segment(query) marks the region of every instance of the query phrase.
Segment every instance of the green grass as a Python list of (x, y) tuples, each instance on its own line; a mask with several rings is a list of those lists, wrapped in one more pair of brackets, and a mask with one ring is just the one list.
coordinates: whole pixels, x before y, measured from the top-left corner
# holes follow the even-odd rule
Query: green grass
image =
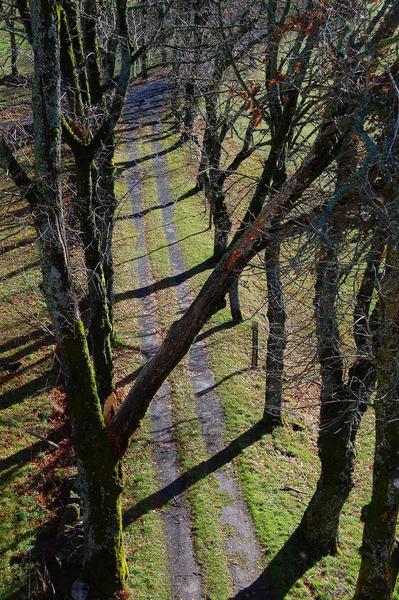
[(28, 428), (43, 433), (48, 426), (47, 419), (51, 411), (50, 390), (54, 382), (52, 340), (46, 331), (48, 324), (45, 308), (38, 289), (40, 274), (37, 265), (37, 255), (33, 240), (33, 229), (21, 227), (25, 222), (25, 217), (19, 216), (24, 209), (24, 204), (12, 194), (12, 189), (4, 179), (0, 177), (0, 193), (1, 237), (4, 241), (0, 265), (0, 295), (1, 331), (0, 366), (13, 362), (21, 362), (20, 368), (13, 373), (0, 370), (0, 433), (2, 441), (0, 452), (1, 465), (0, 484), (0, 554), (1, 558), (0, 598), (4, 598), (19, 589), (23, 598), (27, 589), (23, 584), (29, 580), (33, 598), (34, 589), (41, 586), (37, 573), (37, 556), (30, 560), (26, 559), (35, 549), (37, 536), (44, 524), (52, 515), (52, 511), (44, 505), (39, 491), (40, 469), (39, 463), (44, 457), (45, 446), (27, 432)]
[[(52, 403), (57, 401), (56, 374), (52, 370), (54, 355), (54, 344), (46, 329), (49, 325), (46, 310), (39, 292), (40, 275), (33, 231), (30, 227), (21, 228), (22, 218), (19, 212), (27, 207), (12, 194), (12, 188), (1, 178), (0, 211), (2, 218), (1, 238), (6, 238), (0, 264), (0, 304), (2, 341), (0, 347), (0, 364), (18, 360), (22, 362), (20, 369), (11, 375), (0, 371), (1, 392), (0, 432), (1, 436), (0, 511), (0, 599), (25, 600), (43, 592), (47, 583), (42, 576), (41, 551), (37, 537), (56, 514), (37, 486), (45, 474), (41, 475), (43, 461), (47, 461), (50, 455), (47, 447), (26, 432), (28, 428), (47, 436), (52, 425), (47, 421), (53, 412)], [(130, 577), (129, 582), (137, 599), (169, 600), (170, 596), (170, 579), (168, 574), (166, 542), (160, 513), (150, 511), (125, 528), (125, 536)], [(158, 489), (159, 485), (154, 468), (151, 445), (147, 440), (150, 424), (147, 416), (139, 433), (134, 437), (124, 463), (126, 487), (123, 497), (124, 508), (128, 509)], [(117, 194), (119, 198), (118, 218), (115, 230), (114, 256), (116, 268), (116, 293), (120, 294), (137, 287), (132, 259), (136, 233), (131, 218), (125, 180), (117, 181)], [(140, 307), (137, 300), (127, 298), (116, 303), (115, 318), (118, 336), (118, 347), (115, 353), (116, 380), (120, 381), (135, 370), (142, 360), (139, 350), (137, 319), (140, 313)], [(118, 389), (121, 398), (130, 385), (126, 383)], [(124, 156), (122, 148), (117, 160), (122, 160)], [(68, 469), (59, 476), (72, 472)]]
[[(125, 528), (125, 540), (130, 577), (129, 584), (137, 600), (144, 600), (149, 597), (164, 600), (170, 599), (170, 578), (168, 573), (166, 541), (160, 514), (154, 511), (149, 511)], [(125, 487), (123, 498), (123, 508), (127, 510), (156, 491), (159, 486), (152, 453), (152, 446), (149, 440), (151, 425), (148, 413), (141, 428), (133, 438), (124, 461)], [(116, 190), (119, 201), (118, 220), (114, 240), (114, 258), (117, 269), (116, 286), (116, 295), (125, 293), (138, 287), (134, 262), (136, 239), (137, 234), (132, 219), (128, 217), (131, 213), (130, 195), (125, 179), (121, 177), (117, 181)], [(133, 372), (143, 360), (139, 352), (140, 339), (138, 318), (141, 312), (139, 300), (128, 298), (117, 302), (115, 308), (115, 320), (120, 349), (116, 353), (117, 380)], [(117, 155), (116, 162), (127, 160), (126, 150), (123, 146)], [(131, 384), (120, 386), (118, 393), (122, 399)]]
[[(207, 597), (217, 600), (223, 600), (231, 595), (232, 591), (230, 576), (224, 547), (223, 534), (220, 518), (224, 496), (220, 493), (218, 481), (212, 476), (198, 482), (188, 490), (187, 496), (190, 506), (192, 521), (192, 528), (196, 558), (201, 567), (202, 584)], [(175, 438), (180, 469), (183, 473), (208, 457), (204, 444), (196, 410), (195, 398), (191, 384), (188, 378), (186, 362), (183, 361), (169, 379), (172, 393), (174, 422), (183, 424), (176, 427)], [(145, 221), (147, 248), (151, 249), (160, 248), (150, 256), (152, 274), (156, 281), (171, 275), (171, 268), (167, 243), (163, 227), (162, 210), (148, 212)], [(159, 309), (157, 316), (162, 330), (165, 331), (178, 314), (178, 309), (175, 291), (171, 288), (157, 292), (156, 298)], [(157, 190), (151, 164), (147, 161), (140, 169), (144, 179), (143, 208), (149, 208), (157, 203)], [(144, 156), (151, 153), (151, 144), (140, 141), (137, 146), (138, 154)], [(142, 128), (142, 135), (149, 133), (150, 129)]]

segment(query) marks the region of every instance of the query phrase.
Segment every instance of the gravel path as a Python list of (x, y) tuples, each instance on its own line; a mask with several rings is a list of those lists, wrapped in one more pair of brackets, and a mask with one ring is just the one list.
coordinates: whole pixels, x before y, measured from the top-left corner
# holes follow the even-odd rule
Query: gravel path
[[(177, 279), (175, 287), (180, 313), (187, 308), (193, 297), (189, 284), (177, 277), (187, 269), (175, 226), (175, 204), (171, 193), (166, 160), (159, 139), (161, 135), (160, 113), (168, 101), (168, 89), (165, 80), (156, 80), (132, 89), (128, 108), (153, 125), (152, 158), (153, 169), (158, 191), (158, 199), (162, 212), (172, 271), (171, 276)], [(261, 553), (249, 513), (240, 493), (235, 477), (233, 466), (229, 465), (223, 469), (215, 472), (216, 479), (227, 500), (221, 515), (221, 522), (226, 532), (225, 545), (235, 594), (241, 592), (254, 581), (261, 571)], [(216, 381), (211, 369), (205, 340), (200, 340), (193, 345), (188, 356), (189, 376), (196, 396), (198, 416), (207, 450), (212, 455), (222, 450), (224, 446), (224, 417), (220, 399), (215, 391)], [(195, 600), (200, 597), (200, 584), (199, 569), (195, 562), (189, 524), (189, 507), (181, 494), (174, 507), (164, 513), (165, 523), (171, 552), (170, 563), (175, 598)], [(176, 450), (172, 439), (173, 425), (170, 404), (170, 389), (165, 384), (152, 405), (152, 414), (156, 459), (159, 477), (163, 486), (177, 479)], [(155, 300), (150, 294), (141, 299), (145, 315), (142, 320), (143, 351), (149, 358), (155, 351), (159, 343), (154, 315), (156, 311)], [(149, 256), (142, 256), (136, 261), (140, 286), (148, 288), (152, 283)], [(145, 245), (143, 221), (140, 215), (139, 194), (137, 184), (133, 195), (134, 201), (133, 212), (139, 235), (137, 247), (142, 250)], [(130, 150), (131, 158), (135, 161), (134, 142)], [(136, 178), (133, 168), (129, 177)]]
[[(201, 587), (200, 570), (195, 559), (190, 524), (190, 510), (185, 496), (181, 495), (161, 513), (167, 535), (169, 566), (172, 581), (173, 599), (180, 600), (201, 600)], [(170, 399), (170, 388), (166, 382), (161, 388), (151, 404), (152, 435), (154, 442), (154, 453), (159, 481), (163, 488), (177, 480), (180, 474), (177, 464), (177, 455), (173, 435), (173, 423)], [(141, 331), (141, 350), (146, 358), (150, 359), (160, 345), (159, 329), (156, 319), (156, 304), (154, 296), (147, 294), (140, 298), (143, 311), (140, 321)], [(151, 272), (150, 258), (142, 252), (146, 243), (143, 219), (139, 217), (134, 219), (138, 234), (136, 248), (138, 257), (135, 261), (139, 283), (142, 288), (154, 283)], [(142, 195), (140, 174), (135, 169), (131, 169), (128, 175), (129, 188), (132, 192), (132, 214), (140, 213)], [(129, 118), (135, 118), (135, 114), (141, 115), (141, 97), (137, 88), (133, 88), (128, 103)], [(136, 160), (134, 137), (134, 130), (130, 135), (129, 152), (131, 160)]]

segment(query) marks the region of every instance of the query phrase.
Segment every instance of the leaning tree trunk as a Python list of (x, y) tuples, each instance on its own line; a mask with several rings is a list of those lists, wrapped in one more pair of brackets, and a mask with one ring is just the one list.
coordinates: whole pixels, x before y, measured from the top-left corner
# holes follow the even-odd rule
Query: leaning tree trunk
[(267, 344), (266, 365), (266, 385), (264, 419), (265, 423), (273, 428), (283, 424), (282, 410), (283, 404), (283, 386), (284, 352), (286, 345), (286, 333), (285, 329), (286, 315), (280, 269), (280, 242), (271, 239), (265, 250), (265, 268), (267, 281), (268, 299), (268, 307), (267, 314), (269, 325), (269, 332)]
[(396, 529), (399, 506), (399, 416), (398, 402), (399, 388), (399, 312), (398, 307), (399, 285), (398, 273), (399, 265), (399, 250), (396, 243), (388, 248), (385, 273), (380, 292), (381, 314), (383, 326), (376, 358), (377, 380), (377, 396), (375, 404), (376, 430), (372, 498), (370, 504), (363, 509), (362, 516), (364, 523), (363, 541), (361, 549), (362, 558), (354, 600), (390, 600), (394, 589), (399, 567), (399, 552), (396, 537)]

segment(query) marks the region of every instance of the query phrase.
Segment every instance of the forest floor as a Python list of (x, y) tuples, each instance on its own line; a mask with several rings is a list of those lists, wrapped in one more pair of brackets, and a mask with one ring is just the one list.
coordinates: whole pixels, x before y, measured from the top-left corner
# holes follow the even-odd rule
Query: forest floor
[[(232, 325), (227, 308), (213, 316), (182, 363), (178, 366), (158, 394), (131, 445), (125, 463), (124, 523), (131, 587), (136, 600), (240, 599), (246, 598), (311, 600), (350, 599), (359, 563), (358, 550), (361, 538), (360, 510), (369, 497), (373, 438), (372, 414), (366, 416), (359, 438), (355, 489), (343, 513), (341, 531), (342, 555), (326, 558), (311, 566), (290, 542), (317, 481), (317, 403), (302, 398), (302, 411), (294, 410), (304, 429), (281, 428), (266, 436), (258, 424), (262, 414), (264, 390), (263, 358), (266, 335), (263, 276), (250, 270), (243, 275), (241, 289), (244, 323)], [(115, 351), (117, 394), (121, 399), (132, 383), (136, 368), (155, 351), (167, 329), (199, 290), (212, 268), (212, 238), (202, 194), (194, 191), (197, 156), (193, 145), (180, 143), (169, 115), (168, 87), (165, 80), (159, 79), (132, 86), (120, 130), (120, 143), (116, 162), (119, 205), (115, 235), (117, 347)], [(51, 504), (51, 493), (72, 471), (69, 446), (63, 447), (66, 428), (62, 411), (63, 394), (54, 357), (54, 343), (38, 288), (40, 277), (33, 235), (23, 202), (8, 202), (8, 184), (1, 179), (2, 250), (0, 280), (1, 333), (0, 365), (22, 362), (16, 373), (1, 372), (0, 424), (3, 443), (0, 452), (0, 557), (0, 599), (24, 600), (51, 593), (43, 569), (43, 532), (48, 534), (57, 518), (57, 503)], [(252, 319), (260, 321), (260, 368), (250, 370)], [(28, 430), (50, 437), (63, 450), (63, 461), (57, 463), (57, 451), (31, 436)], [(306, 308), (289, 303), (290, 320), (300, 319)], [(298, 354), (289, 357), (293, 364), (302, 357)], [(298, 409), (290, 396), (287, 406)]]

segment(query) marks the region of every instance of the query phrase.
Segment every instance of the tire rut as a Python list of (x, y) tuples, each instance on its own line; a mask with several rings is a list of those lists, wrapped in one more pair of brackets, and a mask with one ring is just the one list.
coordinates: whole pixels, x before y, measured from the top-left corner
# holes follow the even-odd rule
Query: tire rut
[[(235, 593), (245, 589), (261, 571), (261, 553), (250, 515), (241, 495), (235, 476), (233, 467), (230, 463), (224, 470), (219, 469), (215, 474), (221, 490), (227, 499), (221, 515), (221, 522), (225, 529), (225, 548), (228, 559)], [(205, 341), (196, 341), (188, 353), (188, 365), (189, 375), (196, 397), (198, 414), (206, 447), (210, 454), (214, 454), (224, 449), (224, 416), (220, 399), (214, 390), (216, 381), (211, 369)], [(172, 269), (172, 276), (176, 278), (187, 269), (175, 226), (175, 208), (170, 189), (166, 163), (159, 140), (161, 132), (160, 116), (158, 114), (158, 123), (153, 125), (154, 138), (152, 142), (153, 158), (153, 168), (163, 215), (165, 235), (169, 244), (169, 252)], [(185, 312), (194, 297), (188, 283), (184, 281), (175, 286), (180, 313)], [(167, 87), (164, 83), (164, 95), (166, 101)]]
[[(168, 557), (172, 588), (173, 600), (202, 600), (200, 570), (195, 558), (191, 529), (190, 509), (186, 498), (176, 490), (176, 497), (161, 514), (168, 540)], [(166, 382), (161, 388), (151, 404), (151, 433), (154, 444), (154, 457), (159, 481), (162, 487), (168, 486), (178, 479), (180, 475), (174, 438), (174, 428), (170, 397), (170, 387)], [(141, 288), (154, 284), (151, 272), (151, 265), (148, 255), (143, 255), (142, 250), (146, 246), (144, 223), (139, 214), (142, 209), (142, 194), (140, 176), (135, 167), (128, 174), (127, 178), (131, 194), (132, 214), (138, 234), (136, 249), (137, 254), (136, 265), (138, 280)], [(140, 298), (143, 313), (140, 318), (141, 338), (141, 350), (147, 360), (154, 355), (160, 344), (159, 328), (156, 318), (156, 302), (154, 297), (148, 295)], [(142, 101), (137, 88), (133, 88), (128, 101), (129, 120), (143, 116), (139, 112)], [(136, 159), (134, 130), (128, 133), (130, 159), (135, 163)]]

